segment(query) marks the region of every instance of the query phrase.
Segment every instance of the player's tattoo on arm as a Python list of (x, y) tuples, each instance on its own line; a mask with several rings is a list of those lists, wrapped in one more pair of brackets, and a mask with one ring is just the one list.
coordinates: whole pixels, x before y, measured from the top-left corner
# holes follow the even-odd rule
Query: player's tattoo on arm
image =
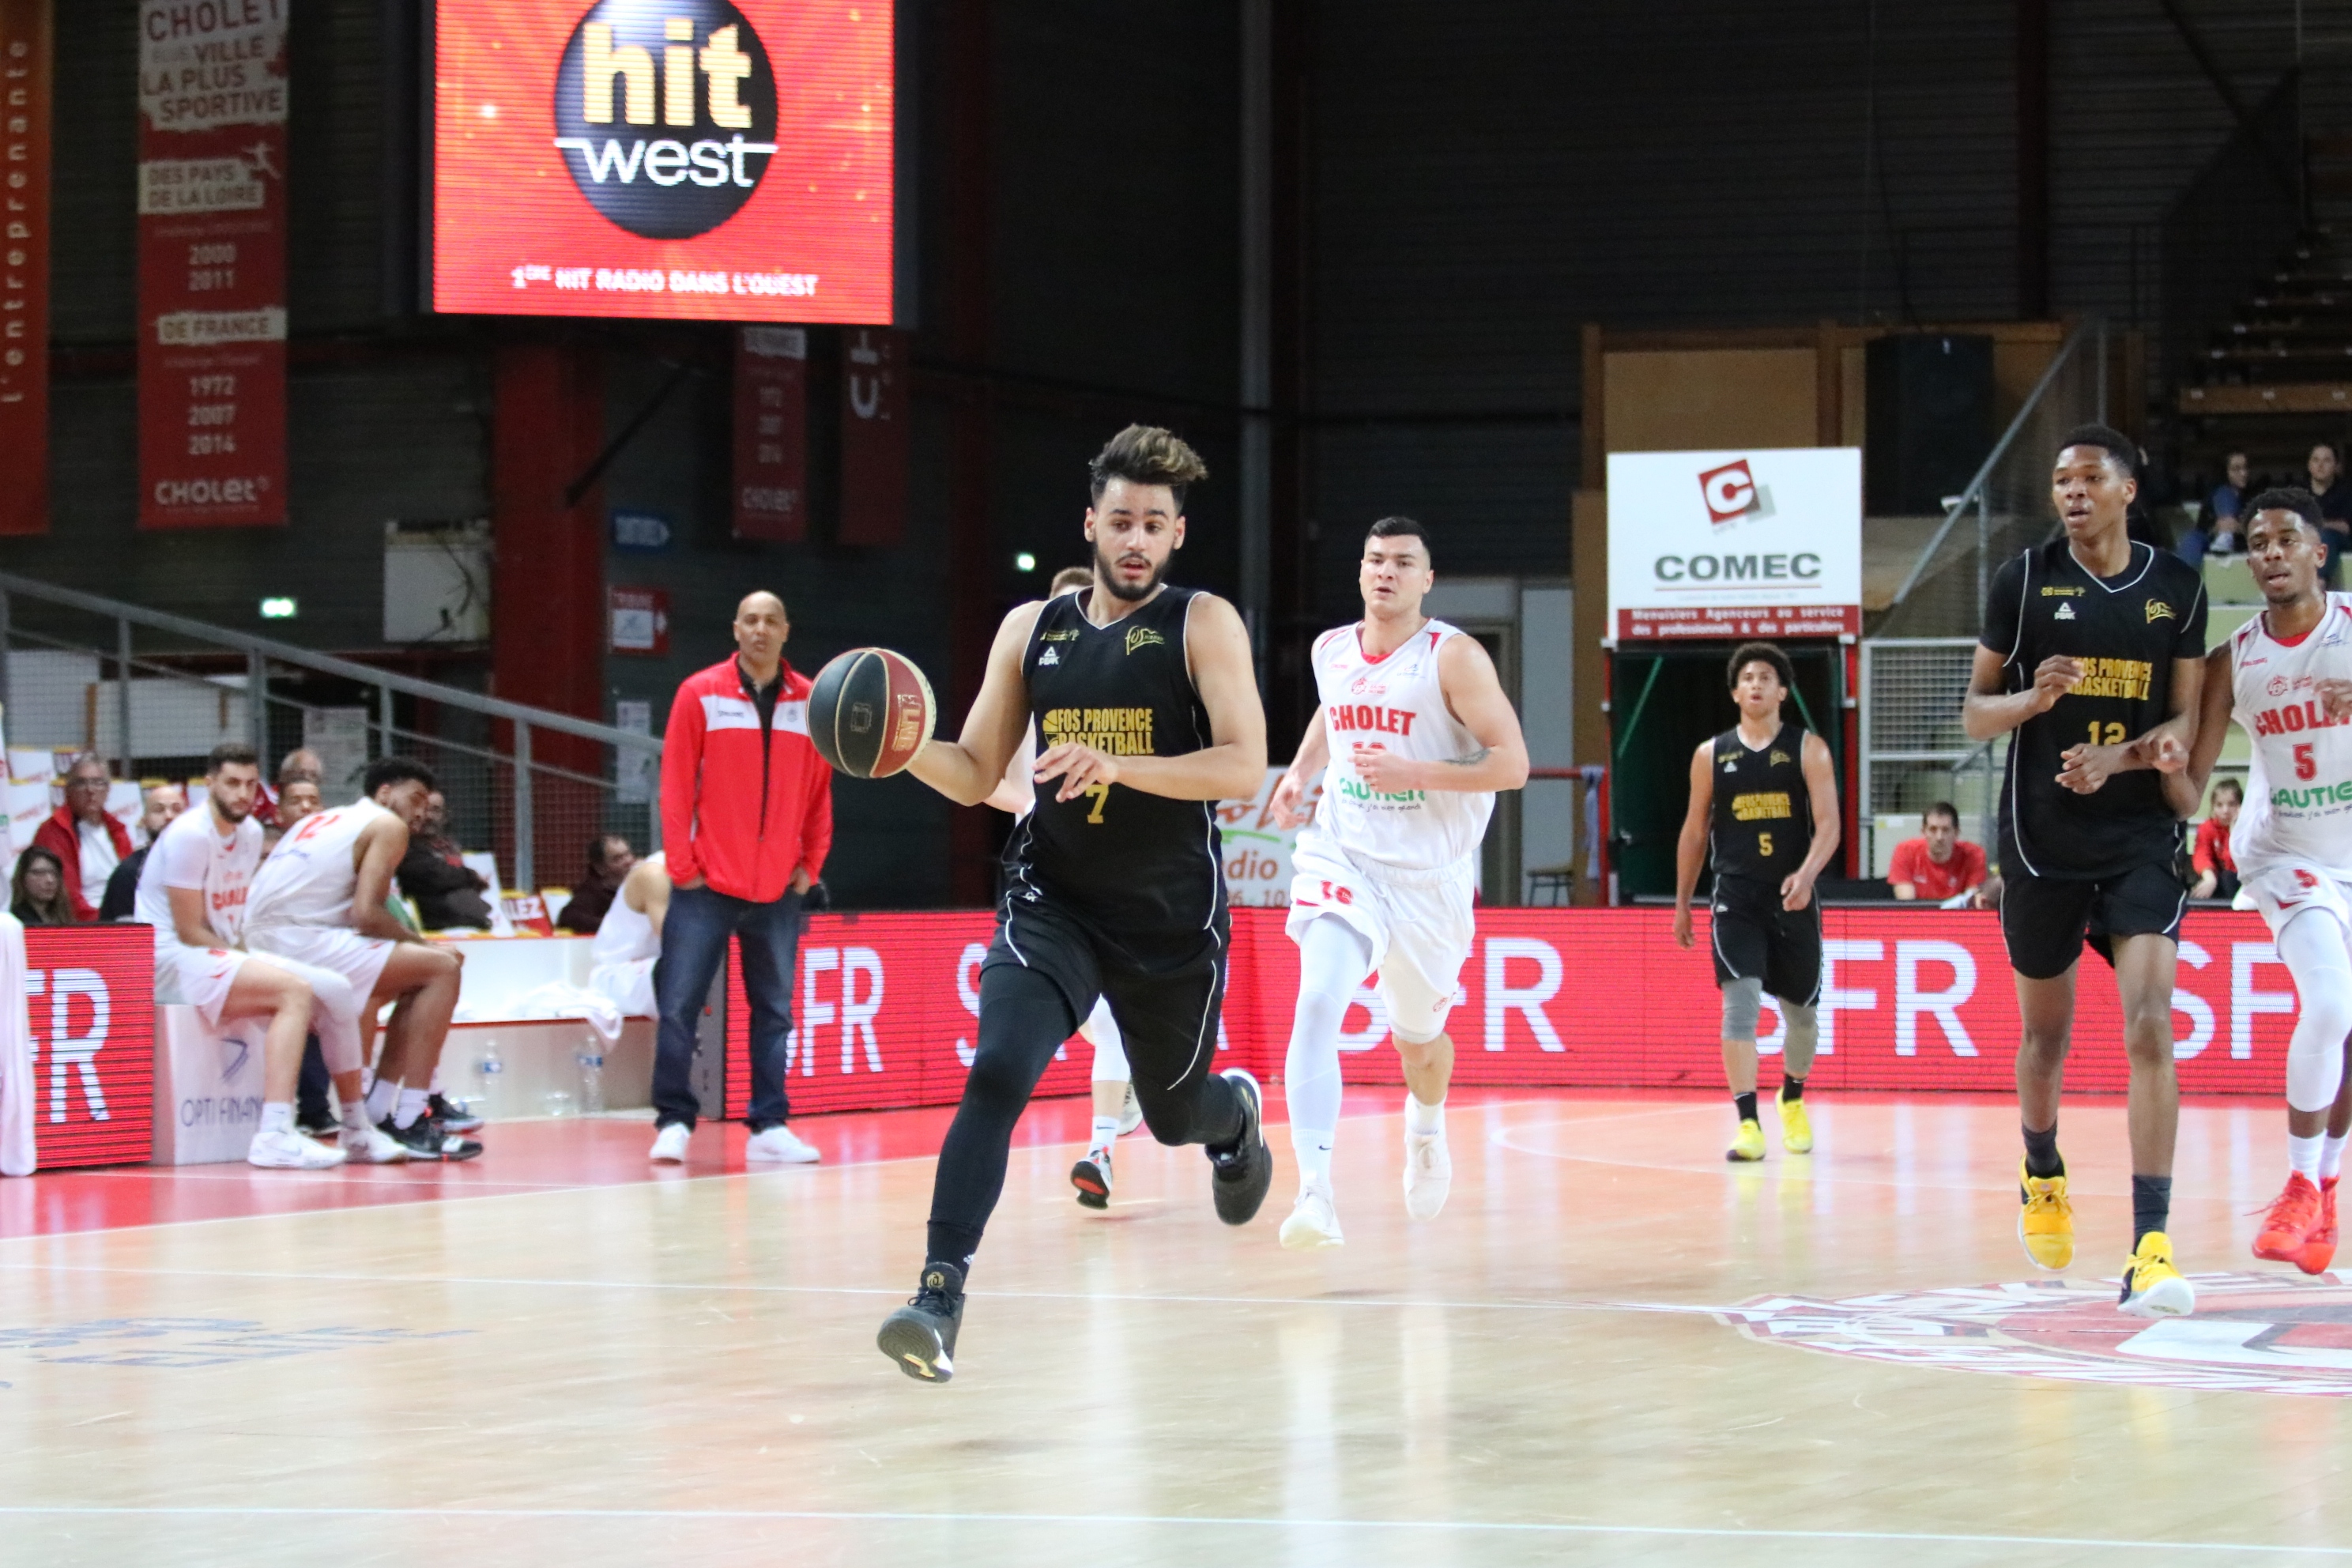
[(1492, 748), (1482, 745), (1472, 752), (1459, 756), (1443, 759), (1444, 765), (1465, 768), (1476, 766), (1492, 755)]

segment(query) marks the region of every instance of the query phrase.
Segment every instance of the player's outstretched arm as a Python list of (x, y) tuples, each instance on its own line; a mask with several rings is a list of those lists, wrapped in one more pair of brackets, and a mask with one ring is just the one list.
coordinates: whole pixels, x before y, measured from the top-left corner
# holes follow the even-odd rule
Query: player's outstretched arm
[(1689, 805), (1678, 837), (1676, 858), (1676, 898), (1674, 920), (1674, 938), (1684, 950), (1694, 945), (1691, 903), (1705, 859), (1713, 787), (1713, 739), (1701, 743), (1693, 755), (1690, 771)]
[(1004, 778), (1007, 765), (1018, 750), (1029, 721), (1022, 658), (1044, 603), (1034, 602), (1015, 607), (1001, 625), (991, 649), (982, 686), (955, 742), (933, 739), (919, 752), (906, 771), (957, 804), (970, 806), (986, 801)]
[(1784, 910), (1802, 910), (1811, 900), (1814, 882), (1840, 845), (1843, 821), (1838, 809), (1834, 765), (1827, 743), (1817, 734), (1806, 733), (1802, 743), (1801, 767), (1807, 784), (1813, 830), (1811, 852), (1796, 871), (1784, 880), (1781, 889)]
[(1449, 638), (1439, 653), (1440, 689), (1448, 709), (1478, 743), (1464, 756), (1432, 761), (1401, 758), (1374, 746), (1357, 746), (1353, 760), (1358, 773), (1371, 789), (1386, 792), (1423, 791), (1489, 792), (1518, 789), (1526, 784), (1529, 763), (1518, 718), (1503, 691), (1489, 655), (1474, 638), (1465, 636)]
[(2167, 804), (2176, 816), (2186, 819), (2195, 815), (2228, 731), (2233, 698), (2229, 647), (2226, 644), (2207, 656), (2199, 700), (2195, 733), (2184, 768), (2163, 773), (2160, 781)]
[(1185, 640), (1190, 672), (1211, 722), (1211, 745), (1181, 755), (1115, 757), (1075, 743), (1054, 746), (1040, 756), (1034, 774), (1038, 783), (1059, 779), (1056, 800), (1067, 802), (1093, 786), (1120, 784), (1142, 792), (1179, 800), (1216, 800), (1254, 797), (1263, 783), (1266, 765), (1265, 726), (1253, 668), (1247, 631), (1237, 611), (1224, 600), (1204, 593), (1194, 596), (1187, 618)]
[(1318, 706), (1306, 729), (1294, 759), (1276, 786), (1270, 804), (1276, 824), (1286, 829), (1302, 825), (1306, 817), (1298, 806), (1312, 781), (1327, 768), (1329, 759), (1328, 735), (1322, 709)]
[(2034, 683), (2018, 693), (2003, 693), (2005, 657), (1980, 643), (1975, 649), (1969, 688), (1963, 705), (1964, 731), (1971, 741), (1987, 741), (2010, 731), (2046, 710), (2084, 678), (2080, 661), (2058, 655), (2042, 661), (2036, 670)]
[(351, 920), (352, 927), (363, 936), (412, 943), (423, 940), (392, 914), (387, 906), (396, 868), (407, 851), (411, 835), (405, 823), (397, 816), (387, 816), (364, 828), (355, 847), (357, 861)]

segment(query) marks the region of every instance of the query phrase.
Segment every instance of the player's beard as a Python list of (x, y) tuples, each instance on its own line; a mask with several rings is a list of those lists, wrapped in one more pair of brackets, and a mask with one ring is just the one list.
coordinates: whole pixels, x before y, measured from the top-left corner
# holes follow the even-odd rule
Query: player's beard
[(1115, 575), (1116, 562), (1097, 543), (1095, 571), (1097, 583), (1119, 600), (1131, 603), (1139, 602), (1150, 596), (1160, 585), (1168, 565), (1164, 560), (1153, 568), (1141, 585), (1129, 585)]

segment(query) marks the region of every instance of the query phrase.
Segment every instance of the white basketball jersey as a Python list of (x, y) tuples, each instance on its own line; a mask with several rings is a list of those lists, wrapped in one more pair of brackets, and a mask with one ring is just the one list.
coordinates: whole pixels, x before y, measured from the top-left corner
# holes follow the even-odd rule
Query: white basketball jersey
[(1451, 625), (1432, 618), (1406, 644), (1376, 659), (1363, 654), (1357, 626), (1336, 628), (1318, 639), (1311, 657), (1331, 756), (1314, 826), (1355, 858), (1408, 870), (1433, 870), (1454, 866), (1478, 851), (1496, 798), (1492, 792), (1427, 791), (1376, 792), (1362, 782), (1352, 763), (1355, 747), (1368, 744), (1414, 760), (1438, 761), (1465, 756), (1479, 744), (1446, 707), (1439, 681), (1439, 654), (1446, 640), (1465, 635)]
[[(595, 933), (592, 948), (592, 960), (594, 964), (620, 963), (658, 956), (659, 943), (648, 915), (627, 905), (625, 889), (616, 892)], [(666, 870), (664, 853), (656, 850), (646, 861), (660, 863)]]
[(355, 840), (372, 825), (393, 815), (372, 800), (362, 799), (354, 804), (319, 812), (306, 817), (277, 845), (252, 882), (246, 923), (254, 928), (277, 926), (349, 927), (356, 882)]
[(219, 833), (210, 806), (200, 806), (177, 817), (157, 837), (141, 868), (134, 905), (135, 919), (154, 926), (158, 946), (179, 942), (167, 889), (194, 889), (203, 892), (207, 923), (226, 942), (236, 943), (242, 934), (252, 880), (262, 859), (263, 829), (248, 816), (225, 839)]
[(2231, 647), (2235, 721), (2252, 741), (2245, 802), (2231, 834), (2231, 852), (2242, 877), (2284, 862), (2312, 866), (2339, 879), (2352, 879), (2352, 721), (2326, 719), (2312, 691), (2316, 681), (2326, 679), (2352, 679), (2352, 596), (2331, 593), (2320, 622), (2293, 647), (2273, 638), (2259, 614), (2232, 635)]

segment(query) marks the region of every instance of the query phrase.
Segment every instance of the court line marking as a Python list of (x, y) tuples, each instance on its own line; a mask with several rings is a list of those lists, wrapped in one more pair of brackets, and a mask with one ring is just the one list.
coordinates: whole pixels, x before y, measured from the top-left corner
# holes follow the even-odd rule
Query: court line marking
[(2090, 1549), (2131, 1552), (2159, 1550), (2352, 1558), (2352, 1547), (2341, 1546), (1934, 1531), (1719, 1527), (1491, 1521), (1446, 1521), (1213, 1516), (888, 1510), (418, 1508), (187, 1505), (121, 1506), (92, 1505), (0, 1505), (0, 1517), (128, 1518), (414, 1519), (556, 1521), (646, 1520), (666, 1521), (814, 1521), (886, 1524), (958, 1524), (1181, 1526), (1297, 1531), (1320, 1530), (1789, 1541)]

